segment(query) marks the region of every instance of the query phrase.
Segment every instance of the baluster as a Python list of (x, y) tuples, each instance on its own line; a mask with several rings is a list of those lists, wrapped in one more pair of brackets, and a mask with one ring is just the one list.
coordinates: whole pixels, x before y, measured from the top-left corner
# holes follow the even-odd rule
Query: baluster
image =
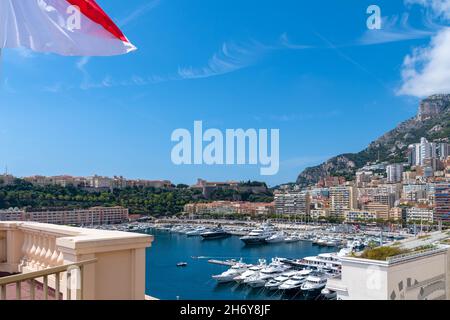
[(46, 267), (46, 263), (45, 259), (49, 245), (49, 237), (45, 235), (43, 235), (41, 236), (42, 240), (42, 245), (40, 254), (39, 259), (39, 263), (38, 268), (41, 269), (45, 269)]
[(36, 246), (36, 250), (34, 255), (35, 257), (35, 259), (33, 267), (37, 270), (39, 270), (40, 259), (40, 255), (42, 248), (42, 240), (43, 240), (42, 236), (38, 234), (37, 237)]
[(27, 256), (28, 237), (28, 234), (26, 233), (24, 233), (23, 242), (21, 250), (22, 254), (21, 262), (19, 266), (19, 268), (22, 268), (26, 263), (27, 259), (26, 255)]
[(29, 261), (28, 265), (32, 268), (35, 262), (35, 254), (37, 247), (37, 236), (36, 234), (32, 234), (31, 237), (31, 241), (32, 245), (29, 252), (28, 257), (29, 255)]
[(54, 238), (49, 236), (48, 239), (48, 249), (46, 253), (45, 260), (45, 267), (50, 267), (52, 266), (52, 262), (51, 259), (53, 255), (54, 251)]
[(59, 252), (59, 255), (57, 261), (57, 265), (63, 265), (64, 263), (64, 257), (62, 252)]
[(53, 267), (58, 265), (58, 261), (59, 253), (56, 247), (56, 239), (55, 237), (52, 241), (53, 254), (52, 255), (50, 261), (50, 266), (52, 266)]
[(28, 233), (26, 233), (27, 243), (25, 258), (26, 257), (25, 265), (28, 265), (31, 261), (31, 254), (30, 256), (31, 249), (33, 245), (33, 239), (32, 234)]

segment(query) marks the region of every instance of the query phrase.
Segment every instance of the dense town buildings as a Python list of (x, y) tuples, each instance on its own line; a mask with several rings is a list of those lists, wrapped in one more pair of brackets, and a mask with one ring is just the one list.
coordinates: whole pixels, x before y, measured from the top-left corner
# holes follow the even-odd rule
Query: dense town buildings
[(224, 216), (236, 214), (242, 215), (257, 216), (265, 216), (275, 214), (274, 203), (242, 202), (244, 201), (213, 201), (215, 202), (201, 203), (189, 203), (184, 206), (184, 212), (190, 215), (224, 215)]
[(56, 185), (64, 187), (72, 186), (96, 190), (107, 190), (117, 188), (121, 189), (127, 187), (135, 187), (133, 186), (142, 187), (167, 188), (173, 187), (171, 181), (167, 180), (146, 180), (138, 179), (140, 180), (126, 179), (121, 176), (107, 177), (96, 175), (85, 177), (76, 177), (68, 175), (52, 176), (46, 176), (34, 175), (36, 176), (24, 177), (23, 179), (28, 182), (32, 183), (33, 185), (44, 186)]

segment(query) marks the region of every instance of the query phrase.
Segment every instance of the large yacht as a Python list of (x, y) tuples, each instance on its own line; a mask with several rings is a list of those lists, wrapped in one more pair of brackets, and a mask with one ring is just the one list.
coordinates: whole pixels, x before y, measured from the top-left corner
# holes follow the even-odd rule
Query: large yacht
[(266, 243), (266, 239), (272, 236), (275, 232), (273, 228), (273, 227), (268, 224), (265, 223), (259, 228), (253, 230), (248, 234), (247, 235), (240, 238), (244, 243), (249, 244), (261, 244)]
[(302, 258), (304, 259), (295, 260), (294, 263), (302, 267), (318, 269), (319, 270), (326, 270), (332, 273), (340, 273), (342, 264), (339, 256), (335, 253), (324, 253), (317, 256), (313, 256)]
[(213, 229), (202, 233), (200, 234), (205, 240), (214, 239), (218, 239), (225, 238), (231, 236), (231, 234), (223, 229), (220, 225), (219, 227)]

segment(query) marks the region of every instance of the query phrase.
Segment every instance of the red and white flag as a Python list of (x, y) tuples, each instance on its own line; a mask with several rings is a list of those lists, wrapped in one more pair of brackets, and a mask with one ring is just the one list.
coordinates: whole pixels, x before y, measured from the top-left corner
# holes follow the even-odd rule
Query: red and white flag
[(14, 48), (23, 47), (40, 52), (50, 52), (68, 56), (106, 56), (124, 54), (137, 49), (132, 45), (122, 32), (111, 19), (94, 0), (0, 0), (0, 48)]

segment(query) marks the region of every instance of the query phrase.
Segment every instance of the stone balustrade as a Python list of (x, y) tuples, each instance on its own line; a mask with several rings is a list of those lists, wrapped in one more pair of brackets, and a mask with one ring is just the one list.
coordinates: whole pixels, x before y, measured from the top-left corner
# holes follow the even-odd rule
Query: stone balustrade
[[(0, 272), (15, 273), (29, 273), (87, 260), (96, 259), (97, 263), (86, 266), (84, 272), (83, 298), (88, 299), (145, 299), (145, 248), (150, 246), (153, 239), (151, 236), (134, 233), (79, 228), (30, 222), (0, 222)], [(50, 288), (56, 281), (50, 278), (49, 284)], [(66, 285), (61, 274), (62, 288)]]

